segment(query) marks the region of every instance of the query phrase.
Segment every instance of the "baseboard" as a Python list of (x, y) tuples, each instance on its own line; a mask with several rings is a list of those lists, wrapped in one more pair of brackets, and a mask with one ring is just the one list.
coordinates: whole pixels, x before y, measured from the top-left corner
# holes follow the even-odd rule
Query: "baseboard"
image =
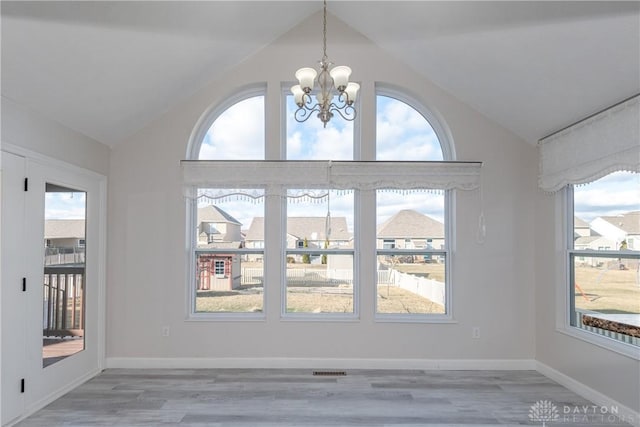
[(588, 400), (592, 402), (599, 407), (610, 408), (617, 407), (618, 411), (618, 417), (636, 427), (640, 427), (640, 413), (591, 388), (567, 375), (541, 362), (536, 361), (536, 370), (547, 377)]
[(106, 359), (106, 368), (118, 368), (141, 369), (147, 368), (160, 369), (181, 369), (214, 368), (263, 369), (373, 369), (398, 370), (416, 369), (423, 370), (536, 370), (536, 364), (534, 360), (524, 359), (450, 359), (443, 360), (423, 359), (350, 359), (338, 358), (334, 359), (316, 358), (121, 358), (115, 357)]
[(3, 427), (9, 427), (13, 426), (64, 395), (99, 374), (102, 370), (96, 370), (90, 372), (85, 375), (80, 377), (50, 394), (27, 406), (22, 414), (17, 418), (11, 421)]

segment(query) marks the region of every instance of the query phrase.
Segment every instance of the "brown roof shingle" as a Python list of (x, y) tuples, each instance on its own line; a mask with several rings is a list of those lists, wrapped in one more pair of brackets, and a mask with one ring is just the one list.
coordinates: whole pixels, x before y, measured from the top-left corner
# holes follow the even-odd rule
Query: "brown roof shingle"
[(377, 232), (378, 238), (444, 238), (444, 224), (426, 215), (420, 213), (414, 210), (401, 210), (377, 227)]

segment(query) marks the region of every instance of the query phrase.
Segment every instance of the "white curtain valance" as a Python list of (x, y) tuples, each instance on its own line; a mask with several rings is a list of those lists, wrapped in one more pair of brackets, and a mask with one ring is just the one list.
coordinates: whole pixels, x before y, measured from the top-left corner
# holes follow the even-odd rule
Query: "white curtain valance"
[(539, 177), (539, 187), (545, 191), (554, 192), (570, 184), (583, 184), (596, 180), (616, 171), (640, 172), (640, 94), (560, 132), (539, 141), (540, 170)]
[(286, 187), (316, 189), (354, 189), (363, 190), (386, 189), (432, 189), (447, 190), (451, 189), (470, 190), (479, 188), (481, 162), (383, 162), (333, 161), (233, 161), (181, 160), (186, 197), (195, 197), (194, 188), (253, 188)]

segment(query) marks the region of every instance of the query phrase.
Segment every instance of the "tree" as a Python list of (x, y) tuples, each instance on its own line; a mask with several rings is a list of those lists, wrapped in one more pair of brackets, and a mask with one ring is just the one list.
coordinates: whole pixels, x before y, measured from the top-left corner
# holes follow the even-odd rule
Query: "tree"
[[(325, 254), (323, 254), (321, 258), (321, 264), (326, 265), (327, 263), (327, 255)], [(329, 246), (329, 241), (327, 238), (324, 243), (324, 249), (327, 249)]]
[[(310, 257), (308, 253), (304, 253), (302, 258), (302, 262), (305, 264), (310, 264)], [(305, 237), (303, 242), (303, 246), (304, 248), (308, 248), (308, 242), (306, 237)]]

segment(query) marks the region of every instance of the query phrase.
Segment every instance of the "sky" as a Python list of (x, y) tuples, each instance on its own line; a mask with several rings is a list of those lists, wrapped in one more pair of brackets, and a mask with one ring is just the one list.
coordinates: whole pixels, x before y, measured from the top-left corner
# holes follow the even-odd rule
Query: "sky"
[(45, 219), (85, 219), (86, 205), (86, 192), (45, 192)]
[(613, 216), (632, 211), (640, 211), (640, 174), (627, 172), (615, 172), (599, 180), (588, 184), (574, 187), (574, 215), (587, 222), (590, 222), (598, 216)]
[[(442, 160), (443, 156), (437, 136), (430, 125), (423, 116), (407, 104), (389, 97), (377, 96), (377, 160)], [(242, 101), (227, 110), (214, 123), (204, 138), (199, 159), (264, 159), (264, 98), (260, 96)], [(294, 160), (352, 160), (354, 156), (354, 122), (346, 121), (336, 115), (324, 128), (321, 121), (313, 116), (306, 122), (298, 123), (294, 118), (295, 105), (292, 96), (288, 96), (286, 102), (286, 158)], [(420, 191), (404, 192), (384, 191), (378, 196), (377, 220), (380, 224), (401, 209), (414, 209), (442, 222), (444, 217), (444, 196), (442, 192), (435, 193)], [(323, 199), (288, 199), (288, 216), (326, 216), (329, 206), (332, 217), (346, 216), (349, 227), (353, 231), (354, 202), (353, 193), (333, 192)], [(232, 197), (231, 200), (219, 200), (217, 205), (240, 221), (248, 229), (252, 216), (264, 216), (264, 205), (251, 200), (242, 201)], [(245, 120), (248, 117), (257, 117), (254, 121)], [(201, 205), (207, 204), (203, 199)]]

